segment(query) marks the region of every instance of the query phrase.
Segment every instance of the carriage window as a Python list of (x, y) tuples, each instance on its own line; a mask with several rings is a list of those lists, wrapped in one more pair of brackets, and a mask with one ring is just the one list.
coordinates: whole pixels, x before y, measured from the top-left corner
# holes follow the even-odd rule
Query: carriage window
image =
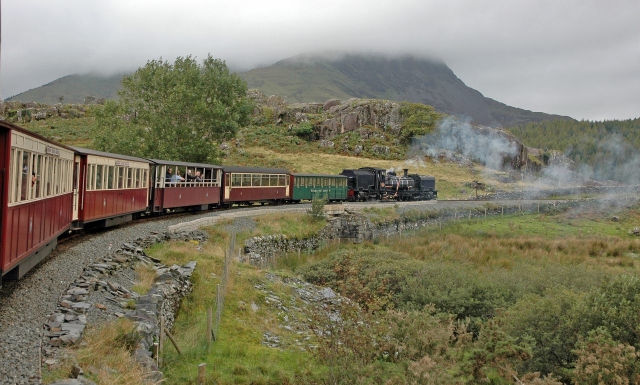
[(147, 187), (148, 179), (148, 169), (143, 169), (141, 172), (142, 176), (141, 185), (141, 187), (145, 188)]
[(106, 177), (107, 181), (106, 186), (107, 189), (113, 189), (114, 183), (114, 166), (105, 166), (106, 172)]
[(102, 165), (97, 165), (96, 168), (96, 177), (95, 188), (98, 190), (103, 189), (104, 166)]
[(95, 165), (89, 165), (88, 164), (87, 169), (86, 190), (93, 190), (94, 186), (95, 170)]
[(134, 171), (132, 168), (128, 168), (126, 169), (127, 175), (127, 188), (133, 188), (133, 181)]
[(251, 186), (251, 175), (249, 174), (241, 174), (242, 178), (242, 186)]
[(34, 199), (36, 196), (36, 187), (37, 189), (36, 182), (37, 177), (36, 170), (36, 154), (31, 154), (30, 160), (30, 164), (29, 168), (31, 172), (28, 176), (28, 180), (29, 180), (28, 184), (29, 194), (29, 199)]
[(60, 184), (60, 188), (59, 193), (63, 193), (67, 192), (67, 183), (66, 183), (68, 179), (67, 176), (67, 162), (68, 161), (60, 159), (62, 160), (59, 160), (60, 174), (61, 183)]
[(16, 163), (19, 158), (19, 151), (16, 149), (12, 149), (11, 153), (10, 166), (11, 164), (10, 173), (10, 197), (9, 201), (12, 203), (17, 201), (16, 193), (18, 191), (16, 179), (18, 174), (14, 171), (20, 166)]
[(59, 193), (60, 189), (60, 163), (59, 159), (55, 158), (54, 158), (52, 163), (53, 163), (52, 183), (54, 187), (53, 188), (52, 194), (56, 195)]
[(116, 171), (117, 179), (117, 188), (120, 189), (124, 188), (124, 180), (125, 176), (124, 175), (125, 169), (122, 167), (115, 167)]
[(141, 169), (135, 169), (135, 187), (138, 188), (140, 187), (141, 179)]
[(253, 174), (252, 177), (252, 186), (261, 186), (261, 175), (257, 174)]
[(52, 167), (53, 160), (51, 157), (47, 156), (46, 158), (45, 156), (45, 166), (44, 170), (45, 178), (45, 188), (46, 186), (45, 196), (50, 196), (51, 194), (51, 189)]
[(27, 200), (27, 193), (28, 183), (27, 185), (29, 170), (29, 163), (30, 153), (24, 150), (22, 153), (21, 169), (22, 171), (20, 175), (20, 200)]

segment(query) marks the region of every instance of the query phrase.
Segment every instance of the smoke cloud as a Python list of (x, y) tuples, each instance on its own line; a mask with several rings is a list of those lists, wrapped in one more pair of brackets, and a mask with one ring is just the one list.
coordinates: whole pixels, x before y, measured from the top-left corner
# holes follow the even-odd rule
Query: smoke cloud
[(442, 120), (435, 131), (427, 135), (415, 139), (411, 153), (425, 155), (434, 159), (445, 158), (449, 160), (459, 160), (459, 155), (469, 161), (477, 162), (495, 170), (503, 169), (505, 158), (518, 156), (518, 146), (499, 131), (494, 129), (476, 129), (466, 120), (461, 120), (455, 117), (448, 117)]

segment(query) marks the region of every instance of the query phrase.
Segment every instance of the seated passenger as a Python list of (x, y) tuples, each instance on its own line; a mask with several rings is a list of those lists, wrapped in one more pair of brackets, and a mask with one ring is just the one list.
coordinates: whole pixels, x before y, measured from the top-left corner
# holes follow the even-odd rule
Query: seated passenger
[(188, 182), (192, 182), (196, 179), (195, 178), (192, 174), (191, 170), (189, 169), (187, 170), (186, 181)]
[(170, 182), (172, 179), (172, 169), (173, 168), (169, 167), (166, 172), (165, 179), (166, 182)]
[(201, 175), (200, 171), (196, 171), (195, 176), (195, 180), (196, 182), (200, 182), (204, 181), (204, 180)]

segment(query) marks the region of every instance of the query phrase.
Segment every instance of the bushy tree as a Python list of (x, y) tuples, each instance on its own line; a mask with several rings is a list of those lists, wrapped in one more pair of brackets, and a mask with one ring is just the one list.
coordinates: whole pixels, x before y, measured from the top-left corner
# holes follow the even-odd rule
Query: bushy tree
[(193, 56), (179, 57), (172, 63), (160, 60), (152, 60), (134, 73), (123, 78), (119, 102), (108, 103), (97, 115), (98, 128), (95, 138), (95, 146), (102, 150), (156, 158), (197, 162), (218, 162), (217, 144), (234, 137), (239, 127), (247, 123), (253, 107), (246, 97), (247, 85), (238, 75), (230, 73), (224, 61), (213, 58), (209, 55), (200, 65)]
[(573, 380), (575, 384), (613, 384), (620, 385), (637, 384), (640, 380), (638, 354), (633, 346), (615, 341), (604, 327), (600, 327), (588, 333), (587, 338), (579, 341), (575, 353), (578, 357), (575, 366)]
[(403, 121), (401, 127), (400, 138), (406, 143), (410, 143), (412, 138), (422, 136), (428, 134), (435, 129), (437, 123), (444, 115), (436, 112), (433, 106), (416, 103), (402, 102), (400, 111)]
[(545, 374), (553, 374), (568, 382), (569, 375), (565, 369), (569, 367), (576, 358), (572, 351), (580, 334), (580, 319), (576, 304), (583, 300), (580, 294), (564, 289), (548, 289), (543, 295), (526, 295), (500, 317), (504, 330), (519, 342), (525, 339), (532, 341), (532, 357), (522, 362), (518, 369), (522, 372), (539, 372)]

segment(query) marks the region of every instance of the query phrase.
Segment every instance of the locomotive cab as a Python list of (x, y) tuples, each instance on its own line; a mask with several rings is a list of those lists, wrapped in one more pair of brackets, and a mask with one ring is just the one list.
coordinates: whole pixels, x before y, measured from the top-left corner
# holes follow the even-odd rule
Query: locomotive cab
[(348, 178), (347, 185), (348, 189), (347, 198), (350, 201), (363, 201), (383, 198), (382, 197), (385, 184), (386, 170), (381, 168), (366, 167), (358, 169), (345, 169), (340, 173)]

